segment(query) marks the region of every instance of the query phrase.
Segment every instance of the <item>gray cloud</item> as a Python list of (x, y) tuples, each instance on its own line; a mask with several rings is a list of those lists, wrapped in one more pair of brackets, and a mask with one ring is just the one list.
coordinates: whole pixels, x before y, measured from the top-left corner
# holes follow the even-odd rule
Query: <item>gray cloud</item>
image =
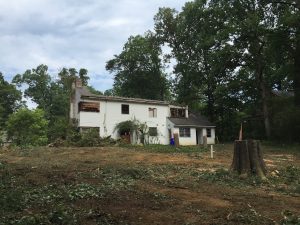
[(119, 54), (125, 42), (130, 35), (142, 34), (146, 31), (153, 28), (153, 17), (157, 12), (159, 7), (171, 7), (179, 10), (184, 4), (185, 0), (122, 0), (110, 1), (88, 0), (81, 1), (77, 0), (12, 0), (8, 1), (0, 1), (0, 69), (9, 80), (17, 73), (22, 73), (27, 69), (33, 68), (42, 63), (48, 65), (50, 70), (54, 73), (63, 67), (87, 68), (91, 77), (90, 84), (102, 91), (112, 87), (112, 76), (105, 71), (105, 62), (112, 58), (114, 54)]

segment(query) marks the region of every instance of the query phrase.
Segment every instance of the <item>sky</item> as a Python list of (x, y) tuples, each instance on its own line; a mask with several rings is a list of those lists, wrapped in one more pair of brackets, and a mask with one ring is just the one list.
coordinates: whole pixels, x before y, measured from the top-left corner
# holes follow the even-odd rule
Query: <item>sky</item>
[(153, 17), (158, 11), (158, 7), (169, 7), (174, 8), (180, 11), (182, 7), (187, 0), (112, 0), (110, 1), (98, 0), (0, 0), (0, 70), (8, 81), (11, 81), (12, 77), (18, 73), (23, 74), (25, 70), (35, 68), (41, 64), (46, 64), (49, 68), (50, 74), (54, 75), (63, 67), (73, 67), (77, 69), (84, 68), (88, 69), (90, 78), (89, 84), (98, 90), (103, 91), (112, 87), (113, 81), (113, 75), (108, 73), (105, 69), (105, 63), (121, 52), (124, 44), (130, 35), (144, 34), (147, 30), (153, 29), (154, 24)]

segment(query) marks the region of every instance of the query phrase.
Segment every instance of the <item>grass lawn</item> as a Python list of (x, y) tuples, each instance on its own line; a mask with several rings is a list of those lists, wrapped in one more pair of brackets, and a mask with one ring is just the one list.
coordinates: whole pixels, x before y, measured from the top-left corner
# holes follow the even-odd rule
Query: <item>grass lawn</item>
[(295, 224), (300, 224), (300, 149), (296, 146), (281, 146), (263, 145), (264, 158), (268, 169), (268, 181), (262, 182), (253, 176), (242, 180), (236, 175), (228, 172), (232, 158), (233, 144), (215, 145), (215, 158), (210, 160), (210, 153), (207, 149), (199, 147), (186, 147), (176, 148), (167, 146), (153, 145), (144, 147), (140, 146), (88, 148), (42, 148), (23, 151), (17, 150), (0, 150), (0, 225), (13, 224), (146, 224)]

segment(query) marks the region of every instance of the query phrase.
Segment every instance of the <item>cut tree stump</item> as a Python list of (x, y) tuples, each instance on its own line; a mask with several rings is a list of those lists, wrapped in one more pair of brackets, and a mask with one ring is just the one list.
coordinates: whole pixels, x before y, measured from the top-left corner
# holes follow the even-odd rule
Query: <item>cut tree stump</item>
[(234, 152), (233, 159), (230, 170), (232, 171), (236, 171), (240, 176), (245, 178), (246, 177), (250, 174), (256, 175), (262, 179), (263, 180), (267, 179), (266, 178), (266, 172), (267, 172), (265, 163), (264, 162), (262, 153), (260, 145), (260, 142), (256, 140), (236, 140), (234, 144)]

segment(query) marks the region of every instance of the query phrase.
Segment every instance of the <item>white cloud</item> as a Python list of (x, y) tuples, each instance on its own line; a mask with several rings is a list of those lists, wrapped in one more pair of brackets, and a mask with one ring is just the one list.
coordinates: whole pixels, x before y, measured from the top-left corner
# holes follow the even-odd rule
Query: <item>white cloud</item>
[(42, 63), (48, 65), (50, 70), (55, 73), (63, 67), (87, 68), (91, 77), (90, 83), (96, 88), (103, 91), (112, 87), (113, 82), (112, 77), (105, 69), (105, 63), (115, 55), (120, 53), (124, 44), (130, 35), (142, 34), (146, 31), (153, 28), (153, 17), (157, 12), (159, 7), (173, 7), (179, 10), (184, 4), (185, 0), (153, 0), (149, 1), (143, 0), (122, 0), (110, 1), (88, 0), (83, 1), (73, 0), (9, 0), (11, 1), (0, 0), (0, 69), (9, 80), (17, 73), (22, 73), (27, 69), (33, 68)]

